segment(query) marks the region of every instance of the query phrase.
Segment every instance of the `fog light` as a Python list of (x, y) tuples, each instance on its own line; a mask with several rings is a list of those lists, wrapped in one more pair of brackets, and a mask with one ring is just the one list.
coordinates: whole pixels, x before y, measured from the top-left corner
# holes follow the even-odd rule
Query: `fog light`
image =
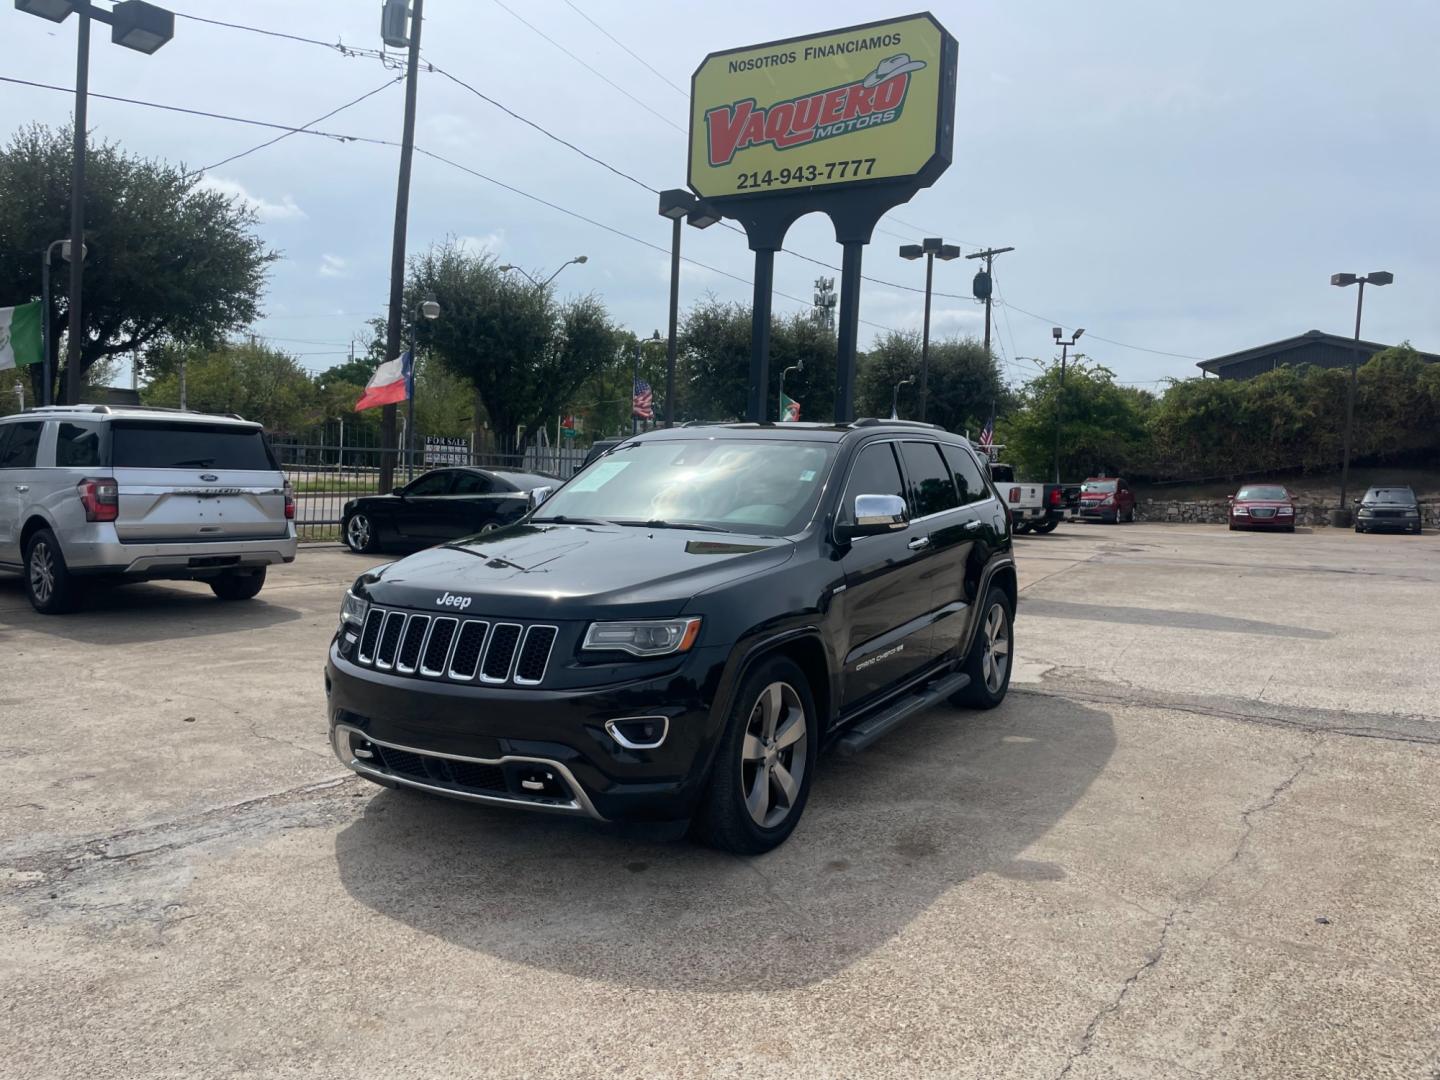
[(663, 716), (612, 719), (606, 722), (605, 729), (617, 743), (625, 749), (636, 750), (646, 750), (655, 749), (662, 745), (668, 733), (668, 718)]

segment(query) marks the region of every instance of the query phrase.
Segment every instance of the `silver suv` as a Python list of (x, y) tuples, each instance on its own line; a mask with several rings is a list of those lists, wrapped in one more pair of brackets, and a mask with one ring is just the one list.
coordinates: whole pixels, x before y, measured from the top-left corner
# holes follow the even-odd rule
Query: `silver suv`
[(259, 425), (236, 417), (149, 408), (83, 405), (48, 407), (0, 418), (0, 570), (21, 571), (34, 609), (46, 615), (70, 610), (79, 601), (84, 576), (117, 579), (196, 579), (206, 581), (220, 600), (252, 599), (262, 589), (268, 565), (292, 562), (295, 555), (294, 498)]

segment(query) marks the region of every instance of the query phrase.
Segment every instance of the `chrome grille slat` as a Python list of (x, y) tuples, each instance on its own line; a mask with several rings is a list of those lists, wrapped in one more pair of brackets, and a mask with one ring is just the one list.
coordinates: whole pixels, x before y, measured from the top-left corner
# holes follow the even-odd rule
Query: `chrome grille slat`
[(362, 666), (397, 675), (465, 683), (529, 688), (543, 684), (561, 631), (558, 625), (462, 617), (371, 606), (354, 647), (353, 661)]
[(480, 682), (493, 685), (509, 682), (523, 630), (519, 623), (496, 623), (491, 632), (480, 667)]

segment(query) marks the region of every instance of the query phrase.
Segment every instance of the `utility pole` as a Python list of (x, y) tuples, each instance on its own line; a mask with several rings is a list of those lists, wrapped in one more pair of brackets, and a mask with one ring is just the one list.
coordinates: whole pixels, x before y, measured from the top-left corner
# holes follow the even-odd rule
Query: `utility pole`
[(984, 347), (987, 357), (991, 354), (992, 303), (993, 285), (993, 260), (995, 256), (1015, 250), (1013, 246), (997, 248), (989, 248), (966, 256), (967, 259), (985, 259), (984, 269), (977, 272), (972, 285), (972, 294), (978, 299), (983, 300), (985, 309), (984, 330)]
[[(392, 250), (385, 361), (398, 355), (402, 342), (404, 313), (403, 302), (408, 204), (413, 154), (419, 60), (424, 0), (413, 0), (410, 16), (408, 43), (408, 63), (402, 144), (397, 187)], [(393, 403), (382, 407), (382, 439), (379, 485), (380, 491), (389, 491), (393, 484), (397, 445), (396, 436), (397, 409)]]

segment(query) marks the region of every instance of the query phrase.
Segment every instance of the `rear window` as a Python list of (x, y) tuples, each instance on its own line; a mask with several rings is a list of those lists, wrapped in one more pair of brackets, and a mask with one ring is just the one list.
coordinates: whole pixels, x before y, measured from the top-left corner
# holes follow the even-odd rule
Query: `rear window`
[(260, 429), (236, 426), (146, 421), (142, 422), (116, 422), (111, 424), (111, 465), (116, 468), (190, 469), (249, 471), (277, 471), (278, 467)]

